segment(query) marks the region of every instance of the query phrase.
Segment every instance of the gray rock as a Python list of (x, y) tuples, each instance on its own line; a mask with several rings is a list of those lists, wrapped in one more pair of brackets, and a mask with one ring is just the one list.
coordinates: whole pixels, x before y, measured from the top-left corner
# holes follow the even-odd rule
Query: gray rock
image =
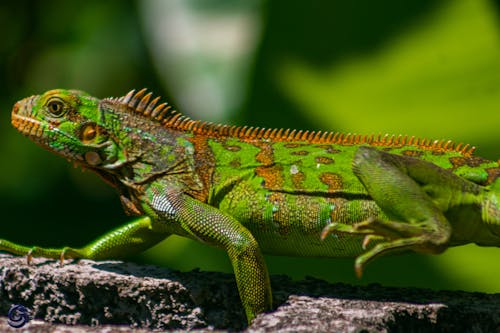
[[(24, 258), (0, 255), (0, 315), (6, 315), (12, 304), (20, 304), (29, 309), (34, 319), (21, 329), (9, 328), (6, 317), (0, 317), (0, 332), (95, 332), (126, 331), (133, 327), (145, 332), (151, 329), (205, 331), (209, 330), (232, 331), (245, 329), (245, 320), (233, 276), (229, 274), (194, 271), (183, 273), (159, 267), (138, 265), (119, 261), (109, 261), (69, 260), (61, 267), (57, 261), (35, 258), (30, 266)], [(272, 276), (272, 283), (276, 310), (258, 316), (246, 331), (251, 332), (455, 332), (500, 332), (500, 294), (435, 291), (419, 289), (390, 288), (377, 285), (361, 286), (351, 286), (343, 284), (331, 284), (311, 277), (297, 283), (285, 276)]]

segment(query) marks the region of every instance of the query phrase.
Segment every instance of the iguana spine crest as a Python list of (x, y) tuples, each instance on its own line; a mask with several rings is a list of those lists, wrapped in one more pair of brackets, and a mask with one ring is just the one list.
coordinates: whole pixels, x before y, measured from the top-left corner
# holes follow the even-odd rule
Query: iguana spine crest
[(394, 147), (412, 146), (418, 149), (428, 150), (440, 153), (449, 152), (457, 152), (466, 157), (470, 157), (476, 148), (468, 144), (456, 143), (450, 140), (436, 140), (405, 135), (375, 134), (366, 135), (326, 131), (293, 130), (280, 128), (265, 128), (249, 126), (238, 126), (219, 124), (203, 121), (197, 121), (179, 113), (166, 103), (157, 104), (161, 97), (157, 97), (150, 101), (153, 94), (145, 88), (138, 91), (132, 90), (123, 97), (105, 99), (113, 103), (119, 103), (129, 108), (135, 112), (156, 120), (166, 127), (171, 129), (190, 132), (194, 134), (209, 137), (231, 137), (240, 139), (244, 141), (259, 140), (282, 141), (280, 142), (303, 141), (314, 144), (329, 144), (352, 145), (365, 144), (373, 146)]

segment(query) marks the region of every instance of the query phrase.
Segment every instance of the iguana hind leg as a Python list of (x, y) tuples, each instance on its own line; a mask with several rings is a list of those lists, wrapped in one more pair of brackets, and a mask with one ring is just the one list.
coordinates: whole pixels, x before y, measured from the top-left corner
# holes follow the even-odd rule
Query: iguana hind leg
[(335, 223), (326, 226), (322, 234), (323, 239), (330, 233), (345, 233), (366, 235), (363, 245), (367, 246), (369, 241), (376, 239), (377, 243), (356, 259), (356, 272), (360, 276), (365, 265), (379, 255), (402, 250), (411, 250), (422, 252), (438, 253), (443, 251), (446, 247), (451, 234), (451, 227), (437, 203), (446, 201), (448, 198), (432, 198), (426, 193), (432, 185), (439, 188), (434, 193), (449, 193), (440, 189), (439, 178), (446, 177), (447, 171), (427, 162), (382, 152), (372, 147), (360, 147), (354, 156), (353, 171), (365, 187), (369, 195), (389, 218), (389, 220), (376, 217), (351, 225)]

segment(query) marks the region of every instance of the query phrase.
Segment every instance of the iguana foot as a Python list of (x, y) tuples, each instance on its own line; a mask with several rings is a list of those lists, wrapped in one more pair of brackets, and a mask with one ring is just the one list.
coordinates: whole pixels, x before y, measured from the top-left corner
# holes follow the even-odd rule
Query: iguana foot
[(26, 255), (27, 260), (27, 264), (30, 265), (32, 261), (33, 257), (58, 258), (61, 266), (64, 266), (64, 259), (75, 258), (81, 258), (85, 256), (81, 249), (76, 249), (68, 247), (57, 249), (48, 249), (34, 246), (29, 249)]
[(30, 265), (34, 257), (41, 257), (48, 258), (59, 259), (61, 265), (65, 264), (64, 263), (64, 259), (73, 258), (84, 258), (89, 257), (85, 248), (77, 249), (69, 247), (57, 248), (46, 248), (35, 246), (26, 246), (20, 245), (0, 238), (0, 251), (2, 251), (18, 255), (26, 256), (27, 264)]
[[(387, 221), (376, 218), (370, 218), (365, 221), (351, 225), (340, 223), (333, 223), (326, 225), (321, 234), (322, 241), (330, 234), (345, 233), (353, 235), (365, 235), (361, 245), (365, 252), (357, 257), (355, 263), (355, 267), (356, 275), (360, 278), (367, 263), (382, 254), (398, 250), (419, 250), (427, 252), (440, 252), (436, 248), (435, 242), (432, 242), (428, 235), (434, 234), (423, 224), (412, 224), (394, 221)], [(369, 244), (375, 243), (372, 247), (367, 250)]]
[(325, 226), (321, 234), (321, 240), (325, 239), (330, 233), (343, 233), (363, 235), (371, 236), (370, 239), (390, 239), (421, 234), (424, 228), (422, 225), (393, 221), (387, 221), (372, 217), (371, 217), (366, 220), (352, 225), (340, 223), (331, 223)]

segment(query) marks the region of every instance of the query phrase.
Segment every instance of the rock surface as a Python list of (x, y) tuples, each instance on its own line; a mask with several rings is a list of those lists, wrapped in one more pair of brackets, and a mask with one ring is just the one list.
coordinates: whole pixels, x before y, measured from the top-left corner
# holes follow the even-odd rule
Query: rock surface
[(169, 330), (224, 331), (245, 330), (249, 332), (382, 332), (500, 332), (500, 294), (435, 291), (416, 289), (391, 288), (374, 285), (356, 287), (343, 284), (330, 284), (321, 280), (311, 278), (295, 282), (284, 276), (272, 276), (272, 283), (276, 310), (270, 313), (259, 315), (249, 328), (245, 328), (245, 320), (233, 276), (229, 274), (194, 271), (182, 273), (159, 267), (138, 265), (119, 261), (68, 261), (61, 267), (55, 260), (35, 259), (29, 267), (25, 258), (0, 255), (0, 315), (6, 316), (12, 304), (20, 304), (29, 309), (33, 319), (21, 329), (8, 327), (7, 317), (0, 317), (0, 332), (94, 332), (129, 331), (130, 327), (141, 328), (140, 333), (155, 329)]

